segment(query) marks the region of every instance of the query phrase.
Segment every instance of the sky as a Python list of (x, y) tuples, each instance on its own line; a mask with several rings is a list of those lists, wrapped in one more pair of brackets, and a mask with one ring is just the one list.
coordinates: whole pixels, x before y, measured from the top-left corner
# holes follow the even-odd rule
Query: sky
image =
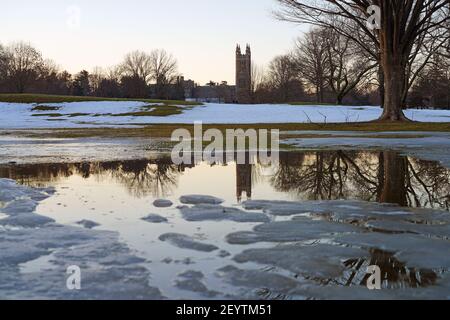
[(306, 27), (278, 21), (273, 16), (273, 12), (277, 7), (276, 0), (78, 0), (16, 0), (3, 3), (0, 13), (0, 42), (4, 45), (16, 41), (27, 41), (41, 51), (45, 58), (52, 59), (60, 66), (73, 74), (83, 69), (92, 70), (95, 66), (108, 67), (120, 63), (126, 53), (135, 50), (149, 51), (162, 48), (174, 55), (178, 60), (180, 72), (187, 78), (203, 84), (211, 80), (218, 82), (223, 81), (234, 83), (234, 57), (236, 44), (240, 43), (242, 48), (247, 43), (251, 44), (253, 60), (257, 65), (266, 65), (274, 56), (285, 53), (292, 47), (294, 39), (304, 32)]

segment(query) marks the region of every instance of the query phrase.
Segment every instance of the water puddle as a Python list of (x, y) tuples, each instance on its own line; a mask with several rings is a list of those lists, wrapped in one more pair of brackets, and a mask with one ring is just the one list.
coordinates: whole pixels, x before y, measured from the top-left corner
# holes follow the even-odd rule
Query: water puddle
[[(238, 165), (234, 162), (214, 163), (200, 163), (190, 166), (173, 166), (169, 156), (163, 155), (150, 159), (120, 161), (7, 165), (0, 166), (0, 178), (13, 179), (21, 185), (35, 188), (54, 187), (56, 193), (37, 204), (36, 213), (52, 219), (59, 224), (96, 231), (116, 231), (121, 241), (143, 260), (142, 264), (149, 272), (149, 285), (159, 289), (164, 296), (171, 298), (315, 298), (347, 298), (360, 295), (365, 286), (367, 265), (377, 264), (382, 268), (384, 293), (401, 291), (407, 298), (414, 297), (419, 290), (428, 290), (426, 294), (441, 296), (443, 291), (434, 290), (437, 284), (444, 280), (444, 293), (449, 294), (447, 271), (450, 267), (450, 261), (443, 258), (450, 234), (450, 171), (436, 163), (403, 156), (392, 152), (337, 151), (333, 152), (290, 152), (281, 154), (279, 167), (274, 168), (261, 165)], [(51, 268), (53, 255), (49, 252), (20, 266), (27, 275)], [(319, 290), (325, 285), (342, 289), (325, 293)], [(182, 199), (188, 195), (204, 195), (208, 197)], [(379, 241), (367, 235), (381, 235), (386, 238)], [(165, 202), (155, 206), (156, 199), (169, 200), (172, 204)]]

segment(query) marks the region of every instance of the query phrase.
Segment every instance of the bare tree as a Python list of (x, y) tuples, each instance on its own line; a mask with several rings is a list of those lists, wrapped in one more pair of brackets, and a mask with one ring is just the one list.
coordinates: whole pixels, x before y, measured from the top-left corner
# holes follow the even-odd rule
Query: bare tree
[(179, 75), (178, 70), (178, 65), (177, 61), (173, 56), (162, 49), (158, 49), (151, 52), (149, 58), (149, 62), (151, 73), (151, 78), (156, 84), (156, 94), (158, 98), (167, 98), (167, 86), (172, 83), (174, 83)]
[(317, 103), (323, 103), (325, 98), (324, 95), (328, 84), (326, 79), (326, 75), (329, 71), (328, 54), (325, 29), (313, 29), (304, 36), (304, 38), (299, 38), (296, 43), (296, 48), (294, 51), (295, 65), (298, 71), (309, 86), (313, 88), (316, 94)]
[(430, 60), (427, 66), (420, 71), (409, 95), (408, 104), (413, 107), (430, 107), (450, 109), (450, 58), (446, 59), (445, 55), (435, 54)]
[(326, 35), (325, 43), (328, 54), (328, 72), (326, 76), (329, 85), (336, 97), (337, 104), (342, 105), (344, 97), (346, 96), (362, 82), (362, 80), (367, 78), (370, 74), (378, 65), (377, 61), (373, 61), (363, 50), (350, 39), (343, 36), (331, 29), (326, 29), (323, 34)]
[(14, 90), (19, 93), (23, 93), (32, 82), (36, 80), (43, 65), (43, 60), (40, 52), (39, 52), (30, 45), (22, 42), (18, 42), (7, 47), (6, 52), (8, 60), (7, 68), (8, 80), (13, 87)]
[(300, 90), (303, 91), (300, 81), (299, 82), (298, 72), (294, 64), (294, 58), (290, 55), (282, 55), (274, 58), (269, 66), (268, 81), (274, 91), (275, 89), (276, 100), (279, 102), (288, 102), (292, 96), (296, 95), (296, 91)]
[(120, 65), (120, 69), (122, 76), (137, 78), (147, 83), (151, 80), (152, 76), (152, 69), (151, 56), (144, 52), (140, 51), (133, 51), (125, 56), (123, 63)]
[(8, 68), (8, 56), (6, 51), (4, 47), (0, 44), (0, 85), (3, 86), (3, 82), (6, 80)]
[(92, 71), (89, 75), (89, 82), (91, 90), (94, 95), (97, 95), (99, 89), (102, 82), (106, 77), (106, 73), (102, 67), (94, 67)]
[(259, 88), (263, 85), (266, 80), (266, 76), (265, 71), (263, 67), (253, 63), (251, 67), (252, 67), (251, 72), (251, 90), (252, 102), (255, 102), (256, 98), (256, 93)]
[[(407, 120), (402, 110), (404, 97), (406, 93), (408, 78), (407, 68), (411, 61), (415, 46), (419, 47), (423, 46), (423, 39), (425, 34), (439, 33), (442, 28), (446, 28), (449, 20), (448, 9), (450, 5), (450, 0), (302, 0), (277, 0), (282, 7), (277, 14), (278, 18), (287, 21), (317, 25), (332, 28), (344, 36), (353, 40), (379, 61), (383, 72), (384, 96), (384, 112), (379, 120), (398, 121)], [(373, 29), (368, 22), (373, 14), (371, 5), (379, 8), (381, 21), (378, 29)]]

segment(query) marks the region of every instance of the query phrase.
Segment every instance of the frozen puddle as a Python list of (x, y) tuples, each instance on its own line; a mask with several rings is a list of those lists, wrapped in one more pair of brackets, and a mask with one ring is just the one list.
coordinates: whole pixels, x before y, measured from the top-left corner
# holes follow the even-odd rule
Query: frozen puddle
[[(63, 164), (0, 165), (0, 298), (49, 299), (296, 299), (450, 299), (450, 262), (449, 257), (450, 215), (448, 210), (449, 172), (438, 164), (390, 154), (350, 152), (346, 153), (291, 153), (282, 155), (280, 168), (270, 170), (262, 166), (238, 166), (232, 162), (222, 165), (202, 163), (188, 167), (174, 166), (166, 159)], [(383, 291), (368, 291), (366, 268), (378, 264), (383, 274)], [(81, 291), (71, 291), (66, 288), (66, 267), (74, 265), (81, 268)], [(387, 181), (382, 176), (397, 159), (409, 169)], [(383, 191), (398, 183), (407, 185), (404, 195), (398, 192), (391, 198)]]
[[(120, 242), (117, 233), (105, 231), (94, 231), (58, 224), (50, 219), (32, 212), (40, 201), (52, 194), (51, 189), (33, 189), (17, 185), (13, 180), (0, 179), (0, 201), (7, 203), (1, 210), (8, 216), (1, 220), (3, 225), (14, 227), (0, 232), (0, 265), (1, 269), (0, 298), (7, 299), (88, 299), (159, 299), (163, 298), (159, 290), (148, 285), (149, 271), (142, 265), (146, 260), (134, 256), (128, 247)], [(77, 265), (84, 270), (83, 291), (69, 291), (65, 285), (66, 268), (71, 265)], [(41, 267), (33, 269), (33, 261)]]

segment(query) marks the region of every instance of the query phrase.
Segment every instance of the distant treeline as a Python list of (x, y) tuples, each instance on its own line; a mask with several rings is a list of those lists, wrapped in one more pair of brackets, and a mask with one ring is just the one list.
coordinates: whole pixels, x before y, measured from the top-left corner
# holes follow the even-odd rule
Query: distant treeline
[(145, 98), (168, 99), (184, 99), (184, 92), (177, 68), (177, 62), (175, 58), (163, 50), (155, 50), (148, 54), (140, 51), (131, 52), (125, 56), (123, 62), (116, 66), (106, 69), (98, 67), (90, 72), (83, 70), (73, 75), (65, 70), (61, 70), (53, 61), (44, 58), (40, 52), (27, 43), (19, 42), (5, 47), (0, 44), (0, 92), (7, 93), (33, 93), (63, 95), (108, 97), (113, 98)]
[[(378, 105), (382, 104), (380, 83), (385, 83), (378, 62), (357, 44), (347, 37), (342, 36), (332, 29), (317, 26), (295, 41), (294, 48), (286, 54), (275, 57), (266, 69), (253, 65), (253, 81), (252, 88), (254, 102), (278, 102), (301, 101), (324, 103)], [(409, 67), (408, 71), (411, 84), (405, 107), (427, 107), (450, 109), (450, 57), (444, 49), (440, 51), (424, 52), (418, 52), (415, 61)]]
[[(251, 95), (254, 103), (272, 103), (299, 102), (362, 105), (382, 105), (380, 90), (380, 69), (378, 63), (355, 43), (331, 30), (324, 28), (314, 28), (296, 41), (293, 49), (286, 54), (275, 57), (267, 67), (252, 65), (252, 76)], [(98, 67), (90, 72), (83, 70), (73, 75), (61, 69), (52, 61), (44, 58), (40, 52), (28, 44), (20, 42), (4, 46), (0, 45), (0, 93), (32, 93), (119, 98), (145, 98), (183, 100), (185, 96), (187, 83), (178, 71), (177, 60), (164, 50), (155, 50), (149, 53), (135, 51), (126, 55), (119, 65), (105, 69)], [(418, 60), (420, 65), (411, 67), (415, 79), (408, 95), (407, 107), (429, 107), (450, 109), (450, 57), (436, 53)]]

